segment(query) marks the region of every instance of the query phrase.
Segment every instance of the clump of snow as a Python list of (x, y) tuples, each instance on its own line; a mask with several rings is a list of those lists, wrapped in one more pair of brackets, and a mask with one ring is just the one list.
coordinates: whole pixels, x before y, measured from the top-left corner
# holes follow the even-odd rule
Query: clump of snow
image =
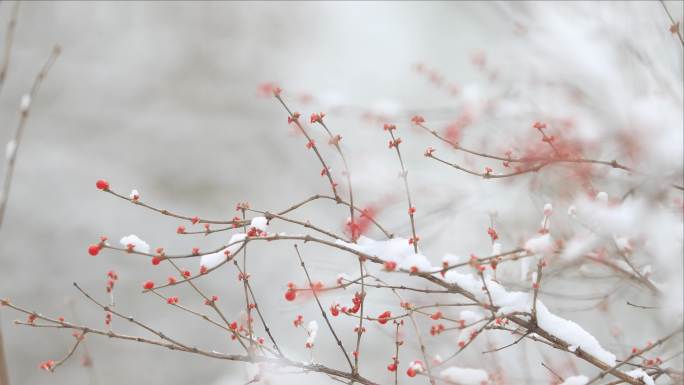
[[(615, 365), (615, 355), (603, 348), (595, 337), (574, 322), (555, 315), (548, 310), (541, 301), (537, 300), (536, 308), (538, 324), (542, 329), (572, 345), (574, 345), (610, 366)], [(508, 291), (499, 283), (487, 278), (485, 282), (492, 299), (493, 305), (499, 307), (498, 313), (502, 315), (514, 312), (531, 312), (532, 298), (531, 293)], [(464, 274), (452, 270), (445, 273), (445, 281), (454, 283), (473, 294), (481, 302), (489, 302), (488, 297), (479, 278), (471, 274)]]
[(466, 261), (467, 260), (463, 257), (457, 256), (450, 254), (446, 254), (442, 259), (442, 261), (443, 265), (448, 266), (452, 266)]
[(422, 361), (418, 360), (414, 360), (409, 363), (408, 368), (413, 370), (413, 371), (417, 373), (421, 373), (425, 371), (425, 367)]
[(585, 255), (600, 244), (601, 240), (596, 234), (590, 233), (581, 233), (575, 236), (566, 242), (564, 249), (560, 256), (562, 260), (571, 261), (577, 259)]
[(536, 308), (538, 323), (540, 327), (553, 335), (562, 339), (571, 345), (575, 345), (584, 351), (594, 356), (608, 365), (613, 367), (615, 364), (616, 356), (602, 347), (596, 338), (574, 322), (560, 317), (552, 313), (538, 300)]
[(135, 235), (132, 234), (121, 238), (120, 242), (124, 247), (128, 247), (128, 245), (133, 245), (135, 251), (145, 253), (149, 253), (151, 247), (147, 243)]
[(203, 266), (208, 269), (211, 269), (217, 266), (226, 260), (230, 255), (234, 255), (241, 246), (246, 236), (244, 233), (236, 233), (231, 236), (228, 246), (220, 251), (202, 256), (200, 260), (200, 266)]
[[(538, 300), (536, 306), (538, 323), (541, 328), (571, 345), (576, 346), (610, 366), (615, 365), (616, 356), (603, 348), (595, 337), (574, 322), (560, 317), (552, 313)], [(347, 247), (390, 261), (395, 261), (400, 267), (409, 268), (413, 265), (423, 268), (430, 268), (430, 264), (426, 257), (420, 254), (416, 254), (408, 243), (406, 239), (398, 238), (381, 241), (376, 241), (362, 236), (356, 245), (340, 241), (336, 242)], [(532, 293), (508, 291), (499, 283), (487, 277), (485, 282), (494, 306), (499, 307), (498, 313), (502, 315), (514, 312), (531, 312), (532, 304)], [(443, 275), (446, 281), (457, 285), (474, 295), (479, 302), (489, 303), (489, 297), (483, 287), (481, 278), (473, 275), (461, 273), (455, 270), (450, 270)], [(527, 250), (536, 254), (548, 253), (554, 249), (555, 245), (549, 234), (544, 234), (530, 240), (525, 244)], [(446, 257), (448, 262), (452, 262), (451, 257)], [(465, 316), (471, 316), (465, 312)]]
[(6, 160), (10, 160), (15, 156), (16, 150), (17, 145), (15, 140), (10, 140), (6, 145)]
[(626, 374), (633, 378), (640, 379), (647, 385), (655, 385), (655, 383), (653, 379), (642, 369), (641, 368), (637, 368), (637, 369), (630, 371), (626, 372)]
[(262, 231), (267, 231), (268, 227), (268, 220), (264, 217), (260, 216), (258, 217), (254, 217), (251, 222), (250, 226)]
[(228, 246), (227, 248), (223, 250), (225, 253), (226, 249), (228, 251), (230, 255), (232, 255), (239, 250), (242, 245), (243, 242), (246, 237), (246, 234), (242, 233), (236, 233), (231, 236), (231, 237), (229, 241)]
[(488, 380), (489, 380), (487, 372), (481, 369), (463, 368), (452, 366), (440, 372), (440, 376), (445, 380), (462, 385), (484, 385), (489, 383)]
[(28, 111), (30, 107), (32, 99), (30, 94), (26, 94), (22, 96), (20, 103), (20, 110), (23, 114), (24, 113)]
[(425, 271), (429, 271), (434, 270), (431, 264), (425, 256), (420, 254), (411, 254), (402, 261), (398, 263), (398, 267), (409, 270)]
[(483, 317), (481, 313), (478, 311), (464, 310), (460, 312), (459, 320), (460, 319), (464, 321), (468, 324), (471, 324), (476, 322), (482, 319)]
[(555, 249), (555, 245), (553, 239), (550, 234), (547, 233), (530, 239), (525, 243), (524, 248), (528, 253), (536, 255), (548, 255), (552, 254)]
[(139, 190), (133, 189), (129, 195), (129, 198), (133, 200), (138, 200), (140, 196), (140, 195), (138, 191)]
[(409, 270), (416, 269), (419, 271), (431, 271), (436, 270), (425, 256), (414, 251), (413, 246), (409, 243), (407, 239), (398, 237), (386, 240), (378, 241), (362, 236), (358, 239), (357, 244), (348, 243), (340, 240), (335, 241), (339, 244), (367, 254), (376, 256), (386, 261), (392, 261), (396, 263), (398, 268)]
[(560, 385), (585, 385), (589, 380), (586, 376), (580, 375), (576, 376), (573, 376), (566, 378), (564, 382)]
[(596, 201), (604, 205), (607, 205), (608, 203), (608, 194), (605, 192), (598, 192), (596, 196)]

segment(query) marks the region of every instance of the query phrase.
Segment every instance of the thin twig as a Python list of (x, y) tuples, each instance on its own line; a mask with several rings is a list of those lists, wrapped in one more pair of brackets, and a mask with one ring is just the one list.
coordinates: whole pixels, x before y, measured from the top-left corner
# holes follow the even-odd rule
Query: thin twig
[[(355, 365), (352, 363), (342, 342), (337, 335), (328, 317), (326, 312), (321, 303), (315, 290), (312, 290), (312, 293), (321, 312), (322, 317), (323, 317), (337, 344), (341, 350), (353, 374), (358, 374), (355, 370)], [(309, 285), (313, 288), (313, 282), (307, 269), (302, 257), (296, 244), (295, 243), (294, 247), (300, 262), (300, 265), (304, 271), (308, 281)]]

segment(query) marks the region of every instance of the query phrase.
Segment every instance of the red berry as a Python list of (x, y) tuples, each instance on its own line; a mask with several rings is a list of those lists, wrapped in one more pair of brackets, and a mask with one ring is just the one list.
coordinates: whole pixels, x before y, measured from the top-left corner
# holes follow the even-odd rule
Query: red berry
[(88, 253), (92, 256), (97, 256), (100, 250), (101, 249), (99, 245), (98, 245), (92, 244), (94, 245), (90, 245), (88, 249)]
[(294, 301), (296, 297), (296, 292), (297, 291), (290, 289), (286, 291), (285, 295), (285, 299), (288, 301)]
[(409, 377), (415, 377), (416, 375), (416, 371), (411, 367), (409, 368), (408, 369), (406, 373)]
[(154, 288), (154, 282), (150, 280), (146, 281), (145, 281), (143, 285), (143, 288), (147, 290), (150, 290)]
[(109, 188), (109, 184), (106, 180), (100, 179), (96, 181), (96, 187), (101, 190), (108, 190)]

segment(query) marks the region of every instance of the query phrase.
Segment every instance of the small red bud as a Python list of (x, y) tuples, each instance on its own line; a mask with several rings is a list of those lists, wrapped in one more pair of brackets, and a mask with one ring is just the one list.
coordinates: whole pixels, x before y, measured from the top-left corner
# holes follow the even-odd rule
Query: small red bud
[(88, 253), (92, 256), (94, 256), (98, 255), (98, 254), (101, 249), (99, 245), (92, 244), (94, 245), (90, 245), (88, 249)]
[(100, 179), (96, 181), (96, 187), (99, 189), (104, 191), (109, 190), (109, 184), (106, 180)]
[(285, 299), (288, 301), (294, 301), (296, 298), (296, 291), (292, 289), (288, 289), (285, 294)]

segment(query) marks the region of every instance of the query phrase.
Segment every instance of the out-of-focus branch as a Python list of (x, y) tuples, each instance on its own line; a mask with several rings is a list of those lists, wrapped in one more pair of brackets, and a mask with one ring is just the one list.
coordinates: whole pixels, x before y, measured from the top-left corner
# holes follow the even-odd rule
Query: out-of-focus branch
[[(436, 160), (466, 173), (488, 179), (494, 179), (511, 177), (532, 172), (537, 172), (549, 165), (566, 163), (583, 164), (594, 164), (606, 166), (637, 174), (643, 174), (638, 171), (622, 164), (615, 160), (609, 161), (581, 158), (564, 157), (559, 155), (558, 151), (543, 131), (539, 129), (543, 136), (546, 143), (549, 143), (557, 156), (553, 157), (530, 157), (516, 158), (499, 156), (466, 148), (457, 143), (446, 138), (441, 135), (435, 130), (428, 127), (421, 123), (417, 125), (438, 139), (456, 150), (461, 151), (484, 158), (511, 163), (522, 163), (527, 165), (527, 167), (514, 172), (503, 174), (494, 174), (489, 171), (484, 173), (468, 169), (437, 157), (433, 154), (434, 150), (425, 152), (425, 156)], [(671, 184), (672, 188), (684, 191), (684, 186), (675, 184)]]
[(619, 368), (624, 365), (629, 363), (629, 361), (651, 350), (667, 341), (673, 337), (683, 332), (683, 328), (684, 326), (680, 326), (678, 329), (664, 337), (646, 347), (646, 348), (640, 350), (636, 349), (631, 355), (621, 362), (618, 363), (612, 367), (605, 370), (600, 373), (590, 381), (585, 384), (590, 385), (602, 379), (605, 375), (611, 371)]
[(670, 28), (670, 32), (674, 34), (678, 37), (681, 44), (684, 49), (684, 38), (682, 34), (681, 29), (680, 22), (677, 22), (673, 17), (664, 1), (665, 0), (660, 0), (660, 4), (661, 4), (668, 18), (671, 23)]
[[(41, 84), (61, 51), (60, 47), (56, 45), (53, 49), (48, 59), (36, 77), (30, 90), (21, 100), (19, 123), (11, 140), (6, 144), (7, 160), (3, 184), (0, 194), (0, 229), (4, 222), (4, 218), (7, 206), (16, 159), (18, 149), (27, 120), (29, 113), (31, 103), (37, 94)], [(15, 2), (12, 17), (8, 26), (5, 48), (2, 64), (0, 68), (0, 89), (3, 85), (9, 63), (12, 43), (18, 10), (19, 2)], [(9, 385), (9, 375), (4, 350), (4, 343), (1, 329), (0, 332), (0, 385)]]
[(57, 44), (53, 49), (48, 59), (36, 77), (30, 90), (22, 99), (19, 122), (12, 138), (7, 145), (7, 162), (2, 190), (0, 193), (0, 228), (3, 223), (11, 185), (18, 150), (27, 121), (31, 105), (37, 94), (42, 83), (62, 50)]
[(7, 26), (5, 38), (5, 42), (2, 60), (0, 63), (0, 90), (3, 88), (10, 62), (11, 54), (12, 47), (14, 39), (14, 34), (16, 26), (18, 16), (20, 1), (15, 1), (12, 6), (11, 16)]
[[(365, 385), (379, 385), (361, 376), (338, 370), (319, 364), (301, 362), (279, 357), (239, 355), (222, 353), (200, 349), (196, 347), (170, 338), (163, 333), (130, 317), (117, 314), (116, 315), (133, 323), (158, 336), (159, 340), (129, 335), (87, 327), (48, 317), (15, 305), (6, 300), (2, 300), (3, 305), (25, 314), (34, 316), (35, 318), (46, 322), (46, 324), (40, 324), (17, 321), (16, 324), (24, 326), (43, 328), (71, 329), (112, 338), (159, 346), (174, 350), (222, 360), (245, 362), (265, 363), (280, 367), (290, 367), (299, 368), (304, 371), (317, 372), (349, 380)], [(104, 306), (98, 303), (100, 307)]]

